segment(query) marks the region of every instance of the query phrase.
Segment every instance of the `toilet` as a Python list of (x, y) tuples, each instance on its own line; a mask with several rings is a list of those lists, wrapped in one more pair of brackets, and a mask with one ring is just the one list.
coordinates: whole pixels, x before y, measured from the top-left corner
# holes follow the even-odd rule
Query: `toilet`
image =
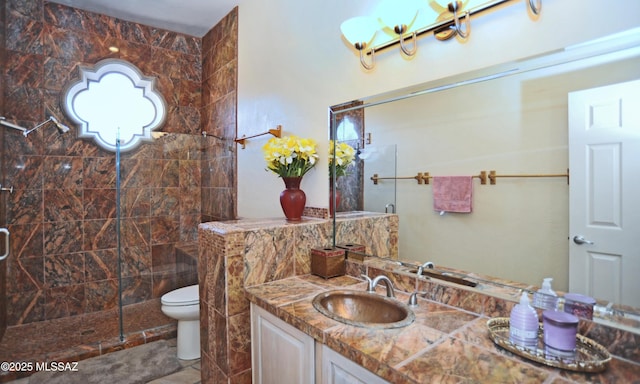
[(165, 294), (161, 297), (162, 311), (165, 315), (174, 319), (178, 320), (177, 329), (177, 357), (182, 360), (191, 360), (200, 358), (200, 333), (199, 300), (199, 286), (196, 284), (171, 291)]

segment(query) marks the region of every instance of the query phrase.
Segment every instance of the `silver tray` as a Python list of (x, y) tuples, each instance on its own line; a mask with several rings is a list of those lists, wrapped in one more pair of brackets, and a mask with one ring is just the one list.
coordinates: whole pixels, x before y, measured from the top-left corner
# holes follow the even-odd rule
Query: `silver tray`
[(512, 343), (509, 338), (509, 318), (494, 318), (487, 321), (490, 338), (499, 346), (515, 354), (525, 358), (545, 365), (568, 370), (580, 372), (600, 372), (606, 369), (608, 363), (611, 359), (611, 355), (604, 347), (592, 340), (581, 335), (577, 335), (575, 352), (570, 353), (555, 351), (546, 347), (543, 341), (543, 324), (539, 323), (538, 336), (538, 347), (529, 349)]

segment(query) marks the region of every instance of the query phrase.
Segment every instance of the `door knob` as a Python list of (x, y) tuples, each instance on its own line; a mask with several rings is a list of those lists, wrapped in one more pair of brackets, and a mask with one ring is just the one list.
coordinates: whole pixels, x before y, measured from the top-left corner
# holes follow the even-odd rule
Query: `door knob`
[(575, 235), (573, 239), (574, 243), (575, 243), (580, 245), (585, 244), (593, 245), (595, 243), (592, 241), (586, 240), (583, 236), (577, 235), (576, 237)]

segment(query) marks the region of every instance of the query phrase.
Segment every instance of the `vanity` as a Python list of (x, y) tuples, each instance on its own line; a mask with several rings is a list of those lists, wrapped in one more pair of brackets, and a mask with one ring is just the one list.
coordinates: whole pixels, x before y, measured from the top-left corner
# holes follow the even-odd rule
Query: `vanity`
[[(238, 379), (256, 382), (269, 382), (269, 372), (277, 371), (281, 383), (285, 369), (293, 382), (318, 382), (413, 383), (459, 381), (482, 382), (580, 383), (591, 382), (633, 382), (640, 379), (640, 337), (637, 323), (631, 321), (627, 327), (612, 327), (593, 321), (581, 320), (579, 333), (603, 345), (613, 357), (602, 373), (582, 373), (558, 369), (529, 361), (500, 348), (488, 336), (487, 321), (492, 318), (508, 316), (522, 289), (534, 288), (497, 280), (494, 285), (484, 284), (472, 287), (434, 279), (420, 278), (395, 261), (393, 247), (397, 240), (397, 215), (364, 213), (338, 215), (336, 230), (351, 233), (353, 242), (367, 245), (367, 253), (378, 253), (386, 258), (347, 259), (346, 276), (324, 279), (310, 273), (310, 249), (326, 246), (332, 233), (332, 221), (320, 218), (305, 217), (301, 224), (291, 224), (282, 219), (203, 223), (199, 226), (200, 244), (199, 265), (202, 341), (202, 372), (204, 384)], [(338, 289), (351, 289), (364, 292), (367, 285), (362, 274), (372, 278), (384, 274), (392, 281), (398, 301), (407, 303), (411, 292), (420, 291), (414, 322), (406, 327), (380, 330), (344, 324), (321, 314), (312, 306), (312, 299), (320, 293)], [(366, 244), (372, 233), (376, 233), (375, 242)], [(378, 286), (376, 294), (385, 295), (384, 287)], [(254, 340), (249, 339), (253, 328)]]
[[(269, 369), (275, 369), (280, 377), (292, 372), (298, 376), (290, 382), (315, 382), (298, 379), (302, 377), (313, 378), (313, 369), (318, 383), (430, 383), (458, 381), (495, 383), (504, 382), (532, 383), (553, 382), (633, 382), (640, 379), (640, 366), (613, 358), (605, 372), (593, 374), (556, 369), (521, 358), (495, 345), (488, 335), (487, 320), (497, 314), (507, 313), (515, 303), (470, 292), (450, 284), (412, 278), (383, 269), (375, 261), (371, 264), (349, 261), (351, 270), (366, 269), (370, 275), (384, 273), (401, 286), (416, 284), (419, 290), (426, 289), (428, 299), (418, 298), (418, 307), (413, 308), (416, 318), (414, 322), (406, 327), (380, 330), (343, 324), (320, 314), (311, 304), (313, 297), (324, 290), (342, 289), (365, 290), (366, 284), (360, 279), (348, 276), (326, 280), (311, 274), (246, 288), (251, 307), (254, 356), (254, 383), (270, 383)], [(281, 353), (286, 347), (267, 346), (263, 344), (280, 338), (263, 338), (265, 328), (287, 335), (284, 340), (297, 335), (296, 344), (301, 349), (293, 355), (304, 359), (290, 359)], [(409, 293), (396, 291), (397, 299), (406, 302), (409, 298)], [(384, 290), (379, 287), (377, 294), (384, 295)], [(277, 349), (278, 353), (260, 353)], [(469, 306), (475, 306), (475, 311), (469, 311)]]

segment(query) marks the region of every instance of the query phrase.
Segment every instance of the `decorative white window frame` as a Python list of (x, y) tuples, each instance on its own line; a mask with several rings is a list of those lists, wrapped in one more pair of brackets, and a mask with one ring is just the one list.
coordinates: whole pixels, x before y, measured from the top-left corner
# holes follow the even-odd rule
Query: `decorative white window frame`
[[(116, 152), (119, 143), (121, 153), (132, 150), (144, 142), (153, 140), (151, 132), (161, 127), (166, 119), (166, 102), (155, 86), (156, 77), (146, 77), (135, 65), (120, 59), (106, 59), (96, 63), (93, 67), (79, 66), (80, 78), (68, 85), (62, 96), (62, 106), (65, 113), (79, 128), (78, 137), (91, 138), (101, 147), (109, 151)], [(119, 86), (116, 92), (106, 88), (113, 86)]]

